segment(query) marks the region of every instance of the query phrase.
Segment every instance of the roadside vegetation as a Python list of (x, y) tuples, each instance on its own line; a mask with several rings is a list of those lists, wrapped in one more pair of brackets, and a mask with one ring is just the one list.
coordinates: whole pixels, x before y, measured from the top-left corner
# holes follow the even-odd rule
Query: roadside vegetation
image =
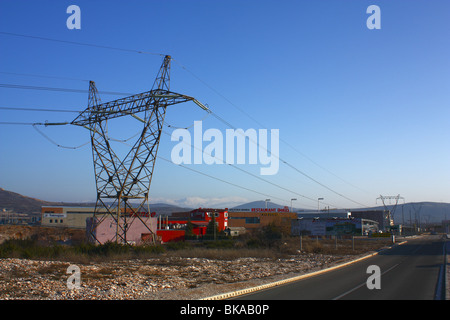
[(294, 237), (284, 234), (280, 228), (275, 225), (269, 225), (256, 232), (232, 238), (218, 232), (201, 240), (191, 240), (160, 245), (143, 245), (135, 246), (120, 244), (112, 242), (99, 245), (83, 242), (75, 244), (63, 244), (53, 241), (43, 241), (35, 237), (22, 240), (5, 240), (0, 246), (0, 258), (16, 258), (54, 260), (88, 263), (97, 261), (116, 260), (143, 259), (161, 257), (171, 257), (219, 259), (227, 260), (248, 257), (276, 259), (302, 254), (321, 254), (348, 255), (358, 254), (379, 249), (389, 244), (389, 239), (382, 238), (348, 239), (323, 239), (316, 237), (303, 236), (300, 242), (300, 237)]

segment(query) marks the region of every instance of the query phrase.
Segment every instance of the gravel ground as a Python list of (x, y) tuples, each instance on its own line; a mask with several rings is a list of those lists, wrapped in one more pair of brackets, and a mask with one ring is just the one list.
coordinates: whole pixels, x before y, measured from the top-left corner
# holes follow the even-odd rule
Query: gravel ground
[[(71, 300), (133, 300), (137, 299), (154, 300), (193, 300), (260, 285), (284, 279), (318, 270), (363, 256), (347, 255), (304, 254), (285, 259), (265, 258), (242, 258), (230, 260), (199, 258), (161, 257), (152, 259), (83, 263), (75, 264), (80, 268), (81, 284), (80, 289), (68, 289), (67, 281), (71, 275), (66, 272), (71, 263), (59, 261), (44, 261), (12, 258), (0, 259), (0, 300)], [(450, 301), (450, 253), (447, 259), (446, 299)], [(447, 245), (450, 252), (450, 241)]]
[(70, 263), (58, 261), (41, 261), (9, 258), (0, 260), (0, 299), (7, 300), (11, 299), (38, 300), (42, 299), (57, 300), (77, 299), (94, 300), (128, 300), (132, 299), (165, 300), (192, 300), (272, 282), (323, 268), (355, 258), (354, 256), (339, 256), (316, 254), (304, 254), (287, 259), (242, 258), (229, 261), (200, 258), (160, 258), (141, 260), (117, 261), (86, 264), (76, 264), (80, 268), (81, 284), (80, 289), (68, 289), (67, 282), (70, 276), (67, 272)]

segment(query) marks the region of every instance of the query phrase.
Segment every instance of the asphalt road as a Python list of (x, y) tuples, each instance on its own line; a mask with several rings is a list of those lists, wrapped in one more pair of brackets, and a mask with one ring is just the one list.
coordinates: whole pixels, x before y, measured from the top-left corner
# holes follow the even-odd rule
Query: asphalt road
[[(407, 244), (397, 245), (390, 249), (381, 252), (377, 255), (345, 267), (284, 285), (241, 296), (234, 298), (240, 300), (338, 300), (342, 299), (363, 300), (433, 300), (437, 297), (439, 275), (444, 262), (443, 250), (445, 241), (439, 236), (429, 236), (420, 238), (408, 240)], [(368, 266), (378, 266), (380, 278), (376, 279), (373, 271), (368, 272)], [(379, 288), (368, 289), (368, 281), (370, 285), (379, 285)]]

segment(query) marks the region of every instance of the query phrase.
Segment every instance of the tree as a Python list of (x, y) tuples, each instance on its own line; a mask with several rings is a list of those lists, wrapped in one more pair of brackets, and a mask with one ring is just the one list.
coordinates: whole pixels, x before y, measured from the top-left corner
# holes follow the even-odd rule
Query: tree
[(194, 227), (191, 221), (190, 217), (189, 217), (186, 225), (185, 232), (185, 239), (189, 239), (194, 237), (193, 227), (194, 229)]
[(275, 245), (278, 241), (282, 239), (282, 235), (281, 228), (280, 226), (272, 222), (262, 228), (260, 235), (262, 243), (263, 243), (267, 246), (271, 247)]
[(219, 235), (219, 230), (217, 224), (216, 226), (216, 222), (214, 212), (212, 212), (212, 218), (208, 224), (206, 230), (206, 234), (205, 234), (207, 238), (216, 240), (218, 233)]

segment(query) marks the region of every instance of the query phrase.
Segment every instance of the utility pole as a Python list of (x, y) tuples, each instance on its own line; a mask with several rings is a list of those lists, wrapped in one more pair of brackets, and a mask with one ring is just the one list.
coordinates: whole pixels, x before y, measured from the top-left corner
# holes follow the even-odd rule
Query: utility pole
[(422, 203), (421, 202), (418, 206), (418, 208), (416, 208), (415, 204), (413, 204), (411, 203), (412, 206), (415, 214), (415, 218), (418, 230), (420, 230), (420, 212), (422, 207)]
[(402, 226), (404, 226), (404, 205), (402, 205)]

